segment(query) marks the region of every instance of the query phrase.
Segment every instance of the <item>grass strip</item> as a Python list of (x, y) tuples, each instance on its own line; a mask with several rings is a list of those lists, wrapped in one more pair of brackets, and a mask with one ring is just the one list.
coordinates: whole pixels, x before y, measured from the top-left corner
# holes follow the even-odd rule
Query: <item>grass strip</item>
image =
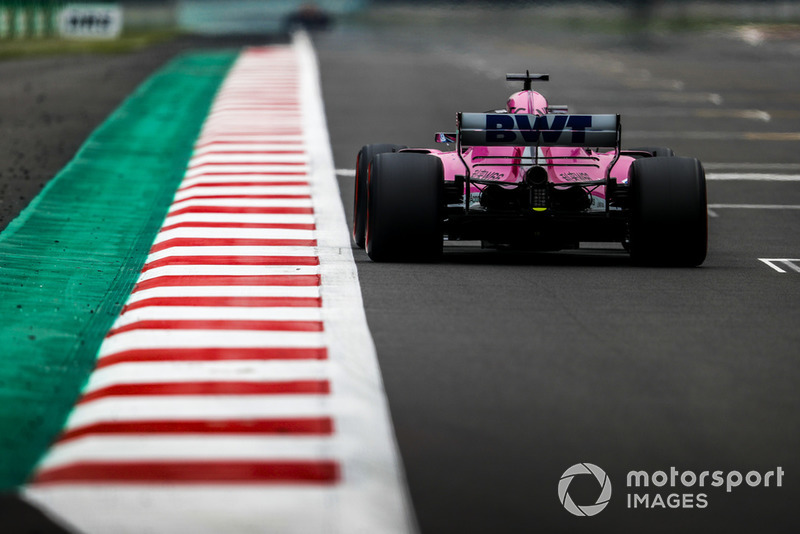
[(86, 39), (43, 38), (39, 39), (29, 38), (17, 40), (12, 39), (0, 40), (0, 60), (18, 58), (78, 54), (102, 54), (125, 53), (136, 51), (155, 44), (171, 40), (181, 35), (177, 30), (155, 30), (153, 31), (124, 33), (120, 38), (109, 40)]

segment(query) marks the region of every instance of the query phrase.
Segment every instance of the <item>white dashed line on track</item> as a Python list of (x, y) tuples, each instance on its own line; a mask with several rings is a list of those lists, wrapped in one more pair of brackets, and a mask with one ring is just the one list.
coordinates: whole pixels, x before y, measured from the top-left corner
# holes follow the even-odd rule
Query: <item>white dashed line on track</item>
[(713, 210), (720, 209), (741, 209), (764, 210), (796, 210), (800, 209), (800, 205), (784, 205), (778, 204), (774, 205), (770, 204), (709, 204), (708, 208)]
[(793, 259), (759, 258), (759, 260), (777, 272), (783, 274), (787, 273), (785, 268), (800, 274), (800, 266), (794, 262), (800, 263), (800, 259)]

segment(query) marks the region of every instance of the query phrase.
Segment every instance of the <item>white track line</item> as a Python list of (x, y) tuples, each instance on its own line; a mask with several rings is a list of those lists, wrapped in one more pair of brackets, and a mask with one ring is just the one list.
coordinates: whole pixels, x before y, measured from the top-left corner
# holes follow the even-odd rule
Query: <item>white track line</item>
[(783, 182), (795, 182), (800, 181), (800, 175), (792, 174), (760, 173), (706, 173), (706, 179), (712, 181), (760, 181)]
[(284, 151), (305, 150), (305, 144), (301, 143), (238, 143), (217, 143), (198, 148), (193, 152), (195, 156), (206, 154), (212, 154), (236, 152), (246, 152), (259, 153), (267, 151)]
[(225, 223), (258, 224), (291, 223), (294, 224), (315, 224), (315, 216), (308, 214), (258, 214), (244, 213), (240, 214), (218, 213), (186, 213), (182, 214), (168, 216), (164, 223), (164, 227), (172, 226), (176, 224), (193, 223)]
[(642, 139), (671, 139), (692, 140), (715, 141), (750, 141), (779, 142), (795, 142), (800, 140), (800, 132), (784, 132), (724, 131), (629, 131), (625, 133), (629, 138)]
[(214, 227), (199, 228), (195, 227), (183, 227), (160, 232), (157, 236), (155, 243), (160, 243), (171, 239), (182, 238), (201, 238), (205, 239), (216, 238), (234, 238), (267, 239), (299, 239), (308, 240), (315, 239), (316, 235), (314, 231), (310, 230), (275, 228), (248, 228)]
[(314, 395), (271, 395), (263, 402), (255, 402), (252, 395), (235, 396), (231, 395), (219, 396), (199, 395), (197, 396), (183, 396), (178, 404), (167, 396), (106, 397), (78, 406), (69, 417), (66, 428), (72, 429), (109, 421), (119, 422), (149, 420), (157, 421), (182, 420), (216, 420), (230, 418), (248, 418), (309, 417), (333, 413), (333, 401), (330, 396)]
[(307, 82), (303, 84), (304, 126), (315, 165), (314, 196), (318, 226), (319, 256), (323, 271), (322, 300), (336, 305), (323, 307), (330, 358), (334, 363), (333, 398), (342, 400), (351, 408), (336, 419), (339, 435), (354, 437), (347, 444), (343, 469), (354, 480), (364, 481), (343, 497), (340, 510), (344, 518), (340, 524), (343, 532), (367, 532), (400, 533), (417, 531), (395, 439), (374, 345), (367, 324), (356, 267), (352, 254), (352, 244), (336, 178), (330, 139), (328, 134), (316, 60), (310, 39), (302, 33), (298, 40), (303, 77)]
[(212, 175), (184, 180), (181, 185), (181, 191), (189, 191), (193, 189), (203, 189), (209, 187), (209, 184), (222, 184), (246, 182), (252, 184), (256, 184), (260, 186), (283, 187), (282, 185), (276, 186), (270, 184), (291, 182), (302, 184), (307, 184), (307, 176), (287, 174), (281, 175), (248, 175), (244, 177), (234, 174), (232, 175)]
[(780, 264), (784, 267), (796, 272), (800, 273), (800, 267), (793, 262), (800, 262), (800, 259), (787, 259), (773, 258), (767, 259), (763, 258), (759, 258), (759, 260), (770, 267), (778, 273), (785, 274), (787, 271), (775, 264)]
[(270, 361), (251, 361), (245, 362), (233, 360), (228, 361), (194, 362), (152, 362), (124, 363), (99, 369), (93, 373), (84, 391), (89, 392), (114, 385), (123, 384), (208, 381), (234, 381), (238, 380), (263, 381), (310, 379), (323, 379), (328, 377), (328, 362), (315, 360), (297, 361), (274, 360)]
[(265, 164), (254, 164), (250, 165), (201, 165), (187, 172), (188, 177), (192, 177), (217, 174), (230, 174), (239, 173), (244, 175), (255, 173), (308, 173), (310, 169), (308, 165), (302, 164), (293, 165)]
[(707, 208), (714, 209), (740, 209), (763, 210), (796, 210), (800, 209), (800, 205), (772, 204), (709, 204)]
[(232, 165), (250, 163), (256, 163), (260, 164), (269, 163), (278, 163), (295, 162), (308, 163), (308, 159), (306, 155), (286, 154), (266, 154), (248, 153), (246, 154), (209, 154), (199, 155), (192, 158), (189, 163), (190, 167), (200, 166), (206, 164), (225, 164)]
[(187, 297), (292, 297), (317, 298), (321, 295), (319, 287), (311, 286), (213, 286), (179, 287), (164, 286), (135, 291), (128, 300), (129, 304), (156, 298)]
[(115, 329), (143, 321), (151, 321), (188, 320), (200, 321), (204, 320), (247, 321), (320, 321), (322, 312), (319, 308), (287, 307), (251, 307), (161, 306), (140, 308), (127, 312), (114, 324)]
[(300, 198), (296, 199), (292, 198), (285, 199), (281, 198), (277, 199), (241, 198), (222, 199), (216, 198), (193, 198), (173, 203), (168, 213), (174, 213), (179, 210), (189, 207), (213, 207), (236, 208), (268, 208), (273, 207), (304, 208), (308, 208), (312, 207), (312, 200)]
[[(250, 436), (215, 436), (180, 435), (176, 436), (154, 436), (129, 438), (120, 436), (94, 436), (71, 441), (60, 445), (41, 464), (40, 469), (50, 469), (79, 462), (96, 461), (139, 461), (156, 460), (166, 462), (201, 460), (291, 460), (329, 458), (333, 456), (328, 438), (272, 436), (267, 438)], [(261, 399), (251, 399), (252, 403)]]
[(125, 351), (151, 349), (164, 349), (177, 348), (196, 349), (208, 347), (223, 348), (277, 347), (284, 348), (321, 348), (326, 346), (324, 334), (316, 332), (301, 332), (234, 330), (225, 331), (222, 337), (219, 331), (171, 329), (152, 329), (123, 332), (108, 338), (104, 343), (99, 353), (99, 359)]
[(800, 171), (800, 163), (734, 163), (712, 162), (703, 162), (704, 168), (708, 171), (719, 172), (724, 170), (739, 173), (746, 171), (756, 173), (762, 173), (765, 171), (770, 171), (795, 172)]
[(165, 276), (274, 276), (299, 275), (316, 275), (320, 274), (319, 266), (265, 265), (170, 265), (150, 269), (143, 273), (137, 281), (141, 282)]
[(317, 257), (317, 251), (315, 247), (288, 246), (176, 246), (151, 254), (147, 258), (146, 263), (150, 263), (157, 260), (172, 257), (199, 256), (294, 256)]
[(241, 144), (260, 143), (304, 143), (306, 139), (304, 135), (268, 134), (244, 135), (240, 135), (221, 133), (223, 134), (211, 135), (205, 134), (200, 137), (194, 146), (201, 147), (216, 144), (223, 146), (227, 143), (237, 143)]
[[(306, 512), (299, 519), (285, 512), (297, 507), (298, 502), (303, 503), (306, 510), (336, 509), (328, 487), (251, 485), (245, 486), (227, 485), (223, 499), (219, 495), (219, 487), (197, 485), (178, 492), (171, 486), (144, 484), (133, 487), (98, 484), (92, 487), (77, 487), (68, 492), (53, 492), (50, 499), (58, 509), (73, 510), (84, 506), (88, 500), (95, 503), (91, 514), (99, 532), (119, 534), (161, 533), (178, 534), (200, 534), (190, 530), (192, 524), (207, 525), (201, 532), (215, 531), (228, 533), (257, 532), (276, 534), (297, 532), (314, 533), (336, 533), (328, 516)], [(113, 511), (137, 502), (140, 514), (133, 517), (129, 525), (120, 525), (118, 515)], [(180, 513), (154, 516), (145, 512), (148, 502), (169, 502), (171, 507)], [(354, 526), (352, 532), (370, 532), (371, 518), (342, 516), (340, 520)], [(259, 510), (262, 516), (271, 519), (255, 526), (252, 521), (253, 509)]]
[(197, 197), (226, 196), (285, 195), (310, 195), (310, 188), (307, 186), (274, 186), (259, 184), (260, 185), (237, 186), (203, 186), (195, 183), (195, 187), (182, 190), (176, 194), (176, 200), (182, 200), (186, 198)]

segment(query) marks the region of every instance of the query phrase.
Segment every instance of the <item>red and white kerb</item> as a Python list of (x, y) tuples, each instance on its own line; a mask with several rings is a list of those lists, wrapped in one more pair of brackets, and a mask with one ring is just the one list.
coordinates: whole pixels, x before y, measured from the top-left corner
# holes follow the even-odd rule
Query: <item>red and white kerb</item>
[(95, 369), (61, 436), (39, 466), (25, 496), (75, 528), (87, 532), (239, 532), (406, 532), (414, 530), (372, 344), (367, 330), (347, 232), (335, 181), (313, 54), (308, 39), (301, 35), (292, 46), (252, 47), (241, 54), (221, 88), (206, 121), (183, 180), (129, 300), (102, 344)]

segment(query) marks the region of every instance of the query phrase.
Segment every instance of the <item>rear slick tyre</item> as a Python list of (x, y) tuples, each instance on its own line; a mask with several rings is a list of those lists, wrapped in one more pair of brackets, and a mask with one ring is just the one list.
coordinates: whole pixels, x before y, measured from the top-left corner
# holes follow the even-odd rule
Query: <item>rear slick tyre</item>
[(367, 203), (367, 188), (368, 172), (369, 166), (374, 156), (381, 153), (396, 152), (401, 149), (405, 148), (405, 146), (390, 144), (372, 144), (363, 146), (359, 152), (357, 157), (354, 193), (354, 208), (353, 237), (354, 241), (359, 248), (365, 248), (366, 221)]
[(436, 261), (441, 257), (443, 242), (442, 220), (443, 194), (443, 166), (441, 160), (434, 156), (416, 153), (383, 153), (374, 157), (369, 171), (367, 213), (366, 249), (369, 257), (375, 262), (394, 261)]
[(639, 159), (633, 162), (630, 181), (631, 195), (630, 246), (631, 257), (638, 264), (652, 266), (698, 266), (705, 260), (707, 252), (707, 206), (706, 183), (703, 167), (697, 159), (680, 157), (654, 157)]

